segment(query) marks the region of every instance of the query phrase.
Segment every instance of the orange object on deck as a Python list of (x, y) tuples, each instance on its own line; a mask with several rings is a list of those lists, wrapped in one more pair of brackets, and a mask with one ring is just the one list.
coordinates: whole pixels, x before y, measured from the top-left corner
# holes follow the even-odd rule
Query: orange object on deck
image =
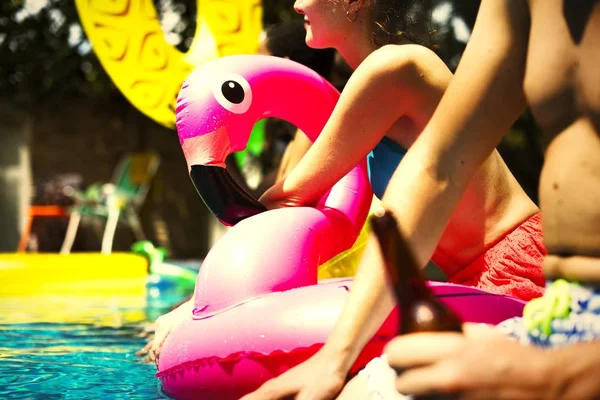
[(63, 217), (65, 218), (69, 216), (67, 208), (62, 206), (50, 205), (33, 205), (29, 207), (27, 220), (23, 231), (20, 240), (18, 248), (18, 252), (22, 252), (26, 251), (27, 245), (29, 240), (31, 229), (32, 224), (35, 217), (51, 217), (49, 218)]

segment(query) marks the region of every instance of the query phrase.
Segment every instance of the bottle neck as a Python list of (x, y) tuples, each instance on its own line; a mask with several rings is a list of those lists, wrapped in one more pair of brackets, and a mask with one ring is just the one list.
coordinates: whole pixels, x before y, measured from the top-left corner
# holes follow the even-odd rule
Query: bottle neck
[(394, 289), (397, 299), (398, 305), (401, 310), (407, 307), (411, 307), (416, 302), (431, 301), (433, 298), (431, 291), (427, 286), (421, 274), (407, 278), (402, 277), (400, 285), (395, 285)]
[(407, 243), (402, 237), (393, 215), (385, 213), (382, 217), (372, 219), (373, 230), (378, 239), (386, 269), (395, 293), (401, 316), (400, 334), (405, 333), (428, 331), (462, 331), (462, 325), (459, 317), (447, 307), (434, 297), (433, 293), (427, 285), (420, 268)]
[(429, 300), (434, 297), (426, 283), (421, 270), (406, 241), (402, 238), (395, 220), (390, 214), (386, 214), (373, 222), (374, 231), (378, 238), (387, 272), (394, 289), (398, 302), (401, 307), (405, 306), (416, 301)]

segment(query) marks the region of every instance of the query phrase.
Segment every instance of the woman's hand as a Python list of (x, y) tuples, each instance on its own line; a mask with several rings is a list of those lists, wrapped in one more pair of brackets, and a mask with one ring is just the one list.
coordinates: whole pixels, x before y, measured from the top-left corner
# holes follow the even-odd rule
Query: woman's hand
[(523, 346), (512, 340), (489, 329), (482, 329), (476, 325), (465, 324), (464, 335), (453, 333), (420, 333), (397, 337), (388, 344), (385, 349), (390, 365), (397, 369), (407, 369), (395, 380), (398, 392), (408, 394), (453, 393), (460, 394), (460, 399), (529, 399), (556, 398), (548, 395), (552, 392), (552, 383), (546, 373), (551, 353), (534, 347)]
[(153, 344), (154, 334), (156, 328), (154, 323), (146, 325), (137, 337), (142, 338), (146, 338), (148, 341), (144, 347), (135, 353), (138, 356), (143, 357), (141, 362), (154, 362), (154, 359), (151, 357), (150, 352)]
[(155, 330), (154, 337), (147, 343), (145, 347), (135, 354), (142, 356), (145, 355), (144, 361), (157, 363), (159, 355), (165, 340), (173, 329), (192, 312), (193, 304), (193, 300), (189, 300), (170, 312), (159, 317), (154, 324)]
[(293, 398), (297, 400), (328, 400), (334, 398), (343, 388), (347, 372), (338, 367), (339, 363), (333, 355), (323, 348), (306, 361), (287, 371), (283, 374), (267, 382), (254, 392), (245, 396), (240, 400), (272, 400)]
[(284, 180), (276, 183), (261, 196), (259, 200), (267, 209), (272, 209), (288, 207), (294, 207), (310, 205), (301, 198), (285, 190), (285, 178)]

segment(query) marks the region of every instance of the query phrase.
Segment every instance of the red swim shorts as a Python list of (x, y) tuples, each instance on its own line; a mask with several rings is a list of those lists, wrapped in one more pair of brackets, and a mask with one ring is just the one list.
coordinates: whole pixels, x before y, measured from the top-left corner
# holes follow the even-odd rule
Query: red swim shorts
[(528, 300), (542, 296), (544, 291), (545, 281), (542, 269), (543, 256), (547, 254), (543, 241), (541, 226), (541, 215), (538, 213), (525, 221), (467, 266), (452, 276), (447, 278), (449, 282), (475, 287), (512, 296), (524, 300)]

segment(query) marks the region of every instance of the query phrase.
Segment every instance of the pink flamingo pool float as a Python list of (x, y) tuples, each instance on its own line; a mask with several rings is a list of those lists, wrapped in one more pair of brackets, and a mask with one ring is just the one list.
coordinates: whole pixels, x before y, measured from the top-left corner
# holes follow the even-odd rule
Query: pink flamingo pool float
[[(157, 373), (167, 394), (179, 399), (237, 399), (313, 355), (324, 343), (342, 309), (353, 279), (316, 280), (318, 266), (353, 245), (365, 221), (372, 197), (365, 162), (357, 166), (330, 189), (315, 207), (297, 207), (266, 211), (258, 202), (236, 184), (225, 169), (225, 157), (245, 147), (254, 122), (267, 116), (291, 121), (314, 141), (327, 121), (339, 97), (337, 90), (315, 72), (295, 62), (275, 57), (246, 55), (221, 58), (205, 64), (193, 71), (184, 84), (179, 95), (177, 110), (177, 130), (194, 185), (210, 210), (225, 224), (234, 225), (211, 250), (205, 259), (196, 281), (193, 312), (169, 335), (162, 350)], [(431, 282), (434, 293), (459, 313), (463, 320), (494, 324), (522, 313), (523, 301), (465, 286)], [(384, 345), (398, 332), (397, 312), (393, 312), (363, 351), (353, 368), (355, 372), (380, 353)]]

